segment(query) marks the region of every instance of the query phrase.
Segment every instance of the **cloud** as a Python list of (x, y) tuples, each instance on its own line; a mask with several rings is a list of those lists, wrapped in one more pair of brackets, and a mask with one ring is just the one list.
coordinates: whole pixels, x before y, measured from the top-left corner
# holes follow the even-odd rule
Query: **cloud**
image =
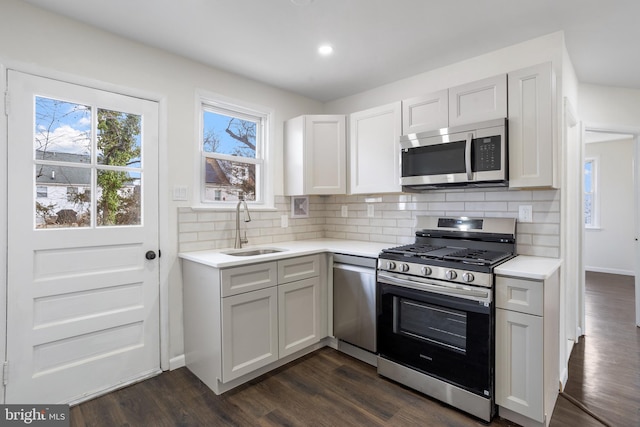
[(91, 141), (89, 131), (84, 131), (76, 129), (69, 125), (64, 124), (58, 127), (49, 132), (45, 129), (41, 127), (35, 137), (35, 149), (45, 150), (49, 152), (59, 152), (77, 154), (83, 154), (87, 155), (90, 153)]

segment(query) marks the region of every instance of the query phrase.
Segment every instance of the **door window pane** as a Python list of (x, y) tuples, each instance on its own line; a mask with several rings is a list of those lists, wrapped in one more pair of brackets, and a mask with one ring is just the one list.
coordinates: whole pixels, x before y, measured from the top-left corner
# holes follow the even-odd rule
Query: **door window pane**
[(87, 227), (91, 225), (91, 199), (90, 192), (91, 168), (74, 167), (53, 165), (36, 165), (35, 178), (36, 185), (35, 192), (36, 196), (35, 207), (35, 223), (37, 228)]
[(98, 170), (97, 175), (97, 190), (98, 194), (97, 209), (97, 226), (104, 226), (141, 225), (141, 173), (129, 171), (103, 170)]
[(87, 163), (90, 159), (91, 149), (91, 108), (87, 106), (43, 97), (35, 97), (35, 129), (34, 148), (36, 152), (36, 159), (44, 160)]
[(141, 164), (141, 116), (102, 109), (98, 109), (97, 140), (97, 146), (98, 150), (97, 159), (98, 164), (120, 166), (134, 167), (139, 168)]

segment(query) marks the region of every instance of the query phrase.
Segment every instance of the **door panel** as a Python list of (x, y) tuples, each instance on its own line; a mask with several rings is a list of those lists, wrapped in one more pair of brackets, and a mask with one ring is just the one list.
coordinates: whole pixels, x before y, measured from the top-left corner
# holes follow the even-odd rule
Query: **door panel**
[(158, 105), (153, 102), (8, 70), (8, 89), (11, 95), (11, 106), (8, 121), (8, 194), (9, 198), (8, 261), (7, 353), (9, 376), (6, 392), (6, 403), (71, 403), (80, 401), (127, 383), (160, 372), (159, 323), (159, 259), (146, 260), (145, 252), (158, 249)]

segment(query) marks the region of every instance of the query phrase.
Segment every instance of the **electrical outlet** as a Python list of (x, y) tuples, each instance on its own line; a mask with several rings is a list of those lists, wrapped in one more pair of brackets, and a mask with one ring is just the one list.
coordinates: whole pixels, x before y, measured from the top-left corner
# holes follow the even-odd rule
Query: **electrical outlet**
[(281, 215), (281, 228), (287, 228), (288, 226), (288, 216), (286, 214), (282, 214), (284, 215)]
[(344, 217), (348, 217), (348, 207), (346, 205), (342, 205), (341, 210), (341, 216)]
[(367, 205), (367, 217), (374, 217), (374, 206), (370, 204), (371, 205)]
[(533, 218), (532, 217), (533, 214), (532, 209), (532, 205), (520, 205), (519, 208), (519, 212), (518, 219), (519, 221), (524, 223), (528, 223), (532, 222)]

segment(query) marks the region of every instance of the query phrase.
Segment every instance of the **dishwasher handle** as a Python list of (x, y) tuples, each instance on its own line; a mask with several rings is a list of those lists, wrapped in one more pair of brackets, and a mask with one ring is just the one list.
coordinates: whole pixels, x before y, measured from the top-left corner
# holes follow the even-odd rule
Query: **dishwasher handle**
[(374, 268), (358, 266), (358, 265), (345, 264), (341, 263), (334, 263), (333, 266), (334, 269), (338, 269), (352, 271), (356, 273), (365, 274), (375, 275), (375, 270)]

